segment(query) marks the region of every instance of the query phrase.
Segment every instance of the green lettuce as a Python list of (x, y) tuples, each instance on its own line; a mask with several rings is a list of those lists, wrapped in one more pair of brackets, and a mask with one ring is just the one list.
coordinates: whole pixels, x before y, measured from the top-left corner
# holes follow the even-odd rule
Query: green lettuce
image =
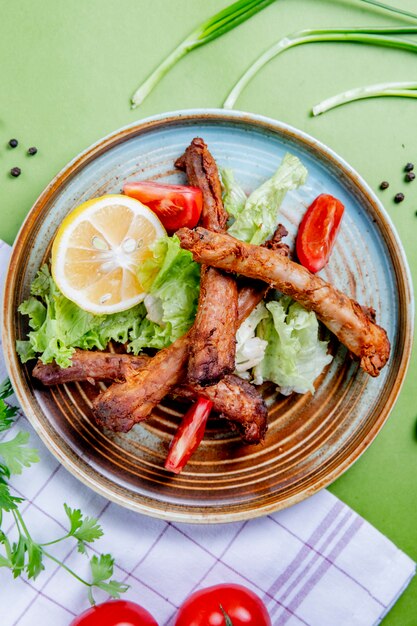
[(247, 318), (243, 322), (238, 329), (236, 336), (236, 348), (235, 371), (241, 378), (249, 379), (253, 368), (262, 362), (268, 342), (256, 336), (255, 332), (260, 322), (264, 319), (269, 317), (269, 313), (263, 302), (260, 302)]
[(269, 312), (268, 317), (261, 320), (257, 327), (256, 336), (268, 342), (263, 359), (253, 370), (255, 384), (260, 384), (266, 380), (274, 382), (280, 389), (281, 393), (285, 395), (295, 392), (303, 394), (309, 391), (314, 393), (314, 382), (325, 366), (331, 362), (332, 356), (327, 352), (328, 342), (319, 339), (319, 326), (315, 313), (306, 311), (302, 306), (286, 296), (282, 296), (277, 300), (268, 302), (265, 307)]
[(17, 350), (22, 361), (25, 362), (37, 356), (45, 363), (49, 363), (55, 360), (60, 367), (68, 367), (71, 363), (71, 357), (75, 348), (90, 349), (95, 348), (103, 350), (111, 340), (126, 343), (139, 327), (146, 314), (146, 310), (142, 304), (136, 306), (124, 312), (103, 316), (94, 315), (83, 310), (74, 303), (66, 298), (58, 289), (50, 273), (48, 266), (44, 265), (39, 271), (31, 286), (31, 296), (19, 306), (19, 312), (29, 317), (29, 324), (30, 330), (26, 341), (17, 341)]
[(258, 188), (247, 198), (244, 208), (239, 210), (236, 219), (228, 230), (229, 234), (243, 241), (258, 245), (263, 243), (273, 235), (278, 223), (278, 214), (279, 208), (287, 192), (300, 186), (305, 183), (308, 172), (299, 159), (295, 156), (287, 153), (284, 157), (276, 173)]
[(199, 290), (199, 265), (193, 262), (191, 254), (180, 249), (178, 239), (165, 237), (155, 245), (152, 256), (142, 267), (140, 273), (151, 295), (160, 306), (161, 312), (160, 319), (149, 319), (148, 307), (141, 303), (125, 311), (108, 315), (94, 315), (83, 310), (63, 295), (56, 285), (46, 264), (41, 268), (32, 284), (30, 297), (20, 305), (19, 312), (28, 317), (29, 330), (26, 341), (17, 341), (17, 351), (23, 363), (38, 356), (45, 363), (56, 361), (61, 368), (71, 366), (71, 358), (75, 348), (104, 350), (110, 341), (127, 344), (127, 350), (137, 354), (144, 348), (161, 349), (171, 344), (176, 338), (185, 333), (192, 324), (195, 316)]
[(181, 248), (179, 240), (176, 236), (170, 237), (166, 236), (158, 240), (152, 247), (153, 256), (138, 268), (138, 277), (149, 293), (145, 301), (148, 319), (160, 325), (169, 335), (172, 341), (181, 336), (190, 328), (194, 320), (197, 309), (200, 279), (200, 266), (194, 261), (191, 253)]
[(245, 193), (235, 179), (233, 170), (224, 168), (220, 168), (221, 180), (223, 193), (222, 194), (223, 204), (226, 211), (231, 217), (237, 218), (240, 213), (242, 212), (246, 205), (247, 197)]

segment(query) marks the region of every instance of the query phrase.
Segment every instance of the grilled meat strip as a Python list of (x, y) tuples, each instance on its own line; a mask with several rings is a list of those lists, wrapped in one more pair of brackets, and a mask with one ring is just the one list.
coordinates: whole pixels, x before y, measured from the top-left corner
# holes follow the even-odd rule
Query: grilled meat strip
[(203, 208), (199, 223), (205, 228), (216, 231), (223, 232), (226, 226), (228, 215), (223, 206), (221, 185), (217, 166), (215, 161), (202, 138), (194, 138), (191, 143), (187, 148), (184, 154), (175, 161), (176, 168), (186, 172), (189, 184), (192, 186), (201, 188), (203, 196)]
[[(171, 395), (190, 400), (194, 400), (199, 396), (212, 400), (214, 409), (222, 417), (231, 421), (238, 431), (245, 443), (258, 443), (263, 438), (267, 425), (267, 409), (260, 394), (254, 386), (232, 374), (227, 376), (217, 384), (209, 387), (199, 387), (184, 383), (171, 390)], [(131, 377), (135, 370), (141, 369), (152, 361), (151, 357), (145, 355), (137, 356), (107, 352), (76, 350), (72, 357), (72, 365), (67, 368), (61, 368), (54, 363), (44, 364), (39, 361), (33, 371), (33, 376), (47, 386), (77, 381), (120, 380)]]
[(160, 351), (137, 372), (128, 373), (125, 382), (112, 384), (108, 389), (97, 397), (93, 404), (94, 415), (99, 424), (114, 431), (128, 432), (137, 422), (146, 419), (156, 405), (177, 386), (182, 382), (185, 376), (188, 353), (189, 331), (168, 347)]
[[(96, 418), (99, 424), (113, 430), (129, 430), (136, 423), (146, 418), (152, 410), (152, 401), (154, 406), (160, 402), (164, 396), (169, 394), (179, 381), (185, 378), (186, 363), (190, 330), (186, 335), (176, 340), (172, 345), (158, 353), (159, 360), (155, 357), (148, 363), (145, 371), (135, 374), (131, 372), (127, 377), (126, 382), (111, 385), (107, 390), (96, 399), (94, 407)], [(265, 282), (248, 280), (239, 293), (238, 326), (246, 319), (251, 312), (264, 297), (269, 287)], [(285, 228), (279, 225), (272, 239), (263, 245), (276, 249), (276, 254), (288, 255), (288, 246), (281, 243), (281, 238), (287, 234)], [(258, 428), (259, 441), (266, 429), (266, 413), (262, 411), (265, 421), (264, 429)], [(136, 402), (135, 389), (142, 388)], [(249, 420), (251, 422), (259, 418), (253, 413)], [(161, 366), (165, 358), (169, 363), (168, 367)], [(221, 410), (226, 415), (230, 415), (230, 410)], [(206, 387), (207, 393), (210, 393), (210, 387)], [(159, 387), (154, 387), (156, 379)], [(116, 397), (115, 403), (112, 395)]]
[(214, 385), (203, 387), (192, 385), (184, 384), (174, 389), (173, 393), (183, 398), (195, 399), (197, 396), (212, 400), (214, 409), (233, 423), (245, 443), (252, 444), (257, 444), (263, 439), (267, 429), (268, 410), (260, 393), (253, 385), (237, 376), (230, 374)]
[[(237, 286), (233, 277), (213, 268), (204, 266), (201, 270), (200, 291), (197, 313), (194, 325), (190, 335), (188, 371), (188, 379), (192, 384), (212, 385), (234, 370), (235, 352), (235, 337), (237, 329)], [(217, 166), (204, 141), (200, 138), (194, 138), (182, 157), (176, 160), (175, 167), (185, 170), (190, 185), (199, 187), (203, 194), (203, 208), (199, 223), (206, 228), (220, 232), (224, 231), (228, 216), (223, 206), (221, 188)]]
[(361, 306), (318, 276), (311, 273), (306, 268), (271, 250), (241, 242), (228, 235), (217, 233), (199, 227), (193, 231), (184, 227), (177, 232), (182, 247), (192, 252), (195, 260), (205, 264), (209, 264), (222, 269), (265, 281), (285, 294), (292, 297), (307, 309), (315, 312), (319, 318), (354, 355), (360, 359), (360, 365), (370, 376), (377, 376), (389, 358), (390, 346), (386, 331), (372, 321), (363, 311)]
[(201, 269), (200, 291), (197, 312), (193, 328), (190, 336), (188, 370), (187, 377), (191, 383), (205, 386), (214, 384), (234, 370), (236, 342), (235, 338), (237, 329), (237, 287), (234, 277), (226, 275), (216, 269), (203, 265)]
[[(170, 346), (162, 350), (154, 357), (147, 362), (145, 367), (137, 372), (125, 372), (126, 378), (125, 382), (112, 384), (107, 390), (97, 397), (94, 403), (94, 413), (99, 424), (112, 430), (126, 432), (132, 428), (134, 424), (147, 418), (151, 411), (158, 403), (184, 380), (186, 373), (186, 366), (190, 330), (186, 335), (178, 339)], [(242, 323), (255, 307), (263, 298), (268, 287), (263, 283), (255, 280), (252, 285), (246, 287), (242, 300), (242, 308), (238, 320), (238, 324)], [(266, 429), (267, 411), (258, 409), (264, 403), (260, 395), (256, 392), (259, 398), (258, 408), (255, 412), (251, 410), (242, 412), (241, 418), (236, 421), (248, 418), (248, 426), (242, 428), (251, 429), (250, 422), (258, 423), (258, 442), (261, 438)], [(197, 389), (197, 395), (217, 394), (216, 388), (220, 385), (224, 391), (224, 379), (216, 385), (204, 387), (192, 385), (192, 389)], [(223, 408), (215, 407), (227, 417), (231, 416), (231, 408), (226, 397)], [(251, 436), (255, 438), (252, 431)]]
[[(186, 378), (186, 366), (190, 331), (185, 335), (181, 337), (168, 347), (157, 353), (145, 366), (137, 372), (126, 372), (126, 378), (125, 382), (113, 384), (94, 401), (94, 414), (99, 424), (112, 430), (126, 432), (132, 428), (134, 424), (147, 418), (152, 409), (156, 405)], [(259, 282), (253, 285), (252, 292), (248, 286), (244, 299), (245, 305), (237, 322), (240, 324), (263, 298), (267, 287)], [(216, 394), (216, 388), (223, 382), (221, 389), (225, 389), (223, 381), (213, 386), (200, 387), (188, 381), (192, 388), (197, 390), (197, 395)], [(267, 412), (262, 411), (261, 421), (265, 422), (262, 428), (258, 427), (258, 442), (261, 438), (266, 429)], [(251, 422), (259, 420), (259, 416), (250, 412), (245, 412)], [(226, 399), (226, 407), (220, 410), (225, 415), (230, 416), (229, 405)]]
[(49, 364), (44, 364), (39, 360), (33, 370), (32, 375), (47, 386), (65, 383), (81, 381), (88, 381), (92, 383), (96, 381), (109, 380), (118, 380), (123, 379), (133, 370), (140, 370), (150, 358), (146, 356), (137, 356), (126, 354), (119, 354), (108, 352), (83, 350), (77, 349), (72, 356), (71, 361), (72, 365), (66, 368), (62, 368), (54, 362)]

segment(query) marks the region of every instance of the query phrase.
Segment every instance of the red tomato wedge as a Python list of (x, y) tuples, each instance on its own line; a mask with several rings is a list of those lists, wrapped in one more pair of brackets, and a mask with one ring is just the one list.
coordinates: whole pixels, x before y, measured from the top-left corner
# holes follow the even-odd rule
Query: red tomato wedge
[(254, 592), (240, 585), (232, 584), (222, 584), (197, 591), (187, 598), (180, 608), (174, 626), (271, 626), (271, 621), (264, 603)]
[(191, 407), (185, 415), (171, 443), (168, 455), (165, 464), (165, 468), (169, 471), (176, 473), (180, 473), (192, 454), (196, 449), (203, 438), (207, 420), (213, 405), (211, 401), (200, 397), (195, 404)]
[(301, 264), (314, 273), (323, 268), (327, 263), (333, 248), (335, 241), (341, 222), (344, 211), (344, 205), (336, 198), (327, 194), (321, 194), (312, 203), (304, 216), (299, 228), (296, 241), (296, 250), (298, 258)]
[(114, 601), (109, 601), (99, 605), (90, 608), (72, 621), (70, 626), (158, 626), (158, 624), (149, 612), (140, 606), (132, 602), (124, 600), (118, 600)]
[(194, 228), (198, 223), (202, 209), (203, 203), (203, 198), (201, 190), (196, 187), (177, 185), (170, 185), (152, 182), (151, 181), (125, 183), (123, 187), (123, 192), (127, 195), (140, 201), (151, 209), (158, 217), (168, 232), (172, 233), (182, 227)]

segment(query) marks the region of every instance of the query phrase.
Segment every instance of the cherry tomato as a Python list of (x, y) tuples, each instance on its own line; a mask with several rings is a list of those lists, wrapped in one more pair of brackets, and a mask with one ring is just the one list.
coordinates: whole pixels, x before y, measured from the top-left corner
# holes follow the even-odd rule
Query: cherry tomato
[(70, 626), (158, 626), (157, 622), (147, 610), (132, 602), (124, 600), (111, 601), (92, 607), (77, 617), (71, 622)]
[(188, 597), (179, 610), (176, 619), (175, 626), (231, 626), (271, 626), (271, 620), (264, 604), (256, 594), (242, 586), (234, 584), (222, 584), (197, 591)]
[(170, 471), (176, 473), (180, 473), (192, 454), (198, 446), (203, 437), (207, 420), (213, 405), (211, 401), (200, 397), (195, 404), (191, 407), (185, 415), (173, 438), (165, 464), (165, 468)]
[(123, 189), (125, 194), (140, 201), (151, 209), (157, 215), (168, 232), (174, 232), (182, 227), (194, 228), (198, 223), (202, 209), (203, 203), (203, 198), (201, 190), (196, 187), (177, 185), (169, 185), (147, 181), (135, 182), (125, 183)]
[(339, 200), (328, 194), (321, 194), (311, 204), (303, 218), (298, 231), (296, 243), (296, 251), (300, 263), (312, 272), (317, 272), (325, 266), (331, 254), (341, 222), (344, 210), (344, 206)]

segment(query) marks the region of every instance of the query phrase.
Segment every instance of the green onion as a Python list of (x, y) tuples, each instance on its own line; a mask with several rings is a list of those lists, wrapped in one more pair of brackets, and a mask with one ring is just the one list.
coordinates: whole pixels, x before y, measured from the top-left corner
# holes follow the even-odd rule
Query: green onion
[(407, 11), (403, 9), (393, 7), (389, 5), (387, 5), (376, 0), (361, 0), (361, 1), (379, 8), (408, 17), (416, 19), (417, 15), (414, 13)]
[(312, 108), (312, 114), (316, 116), (344, 104), (358, 100), (369, 98), (391, 96), (417, 98), (417, 82), (388, 82), (378, 84), (370, 85), (349, 90), (324, 100)]
[(223, 107), (230, 110), (245, 87), (260, 69), (274, 57), (288, 49), (296, 46), (310, 43), (333, 42), (350, 42), (398, 48), (417, 52), (417, 43), (397, 37), (387, 36), (394, 34), (417, 34), (417, 27), (403, 27), (377, 28), (364, 27), (360, 28), (347, 28), (313, 29), (299, 31), (282, 39), (262, 54), (249, 68), (232, 89), (225, 101)]
[(186, 37), (172, 52), (151, 74), (140, 86), (136, 91), (132, 97), (132, 108), (138, 107), (144, 100), (163, 77), (181, 58), (194, 49), (211, 41), (231, 30), (276, 0), (238, 0), (218, 13), (202, 24)]

